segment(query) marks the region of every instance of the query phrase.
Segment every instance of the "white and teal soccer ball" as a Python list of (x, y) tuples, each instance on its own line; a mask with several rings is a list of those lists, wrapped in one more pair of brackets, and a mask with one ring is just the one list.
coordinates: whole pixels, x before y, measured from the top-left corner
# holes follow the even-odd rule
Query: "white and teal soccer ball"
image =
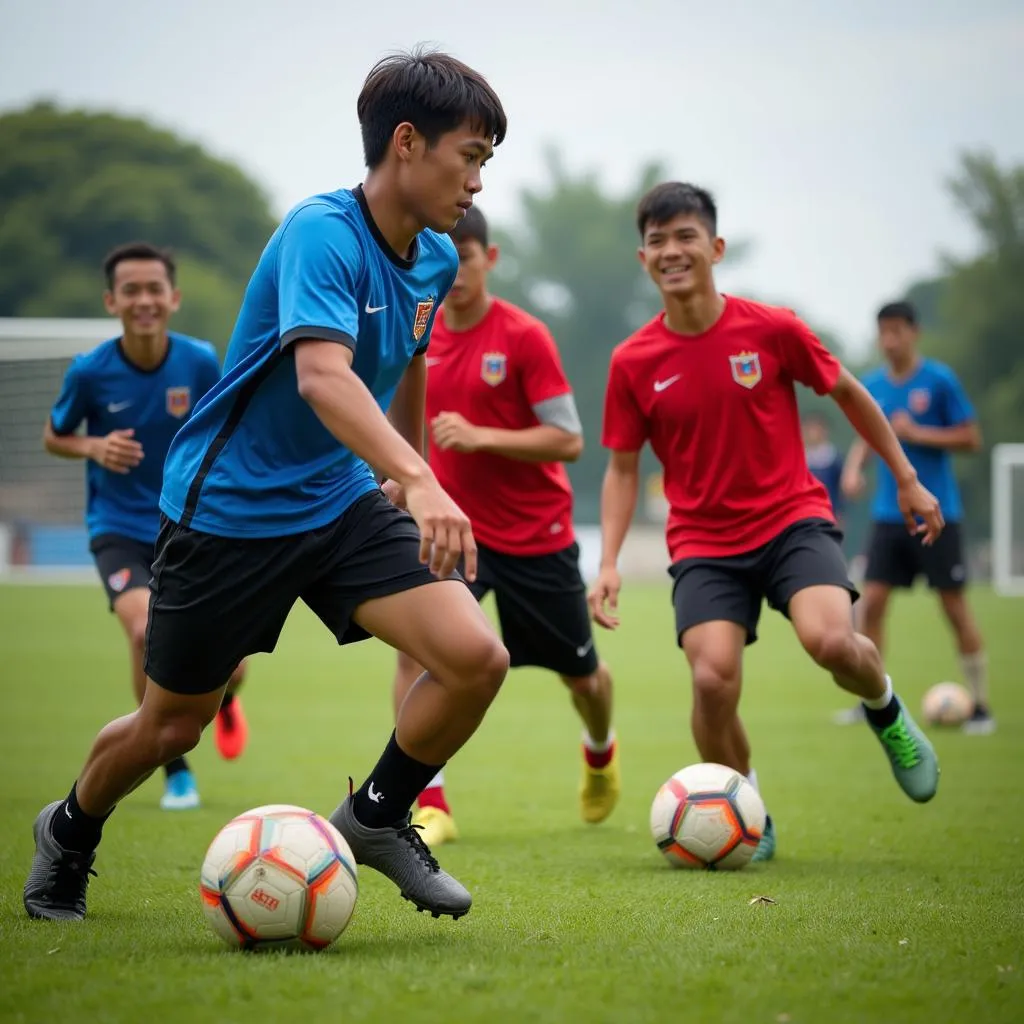
[(306, 808), (281, 804), (257, 807), (238, 816), (222, 828), (209, 847), (201, 869), (200, 892), (206, 917), (214, 932), (232, 946), (246, 948), (274, 946), (294, 946), (317, 950), (325, 948), (341, 935), (351, 919), (358, 893), (357, 869), (354, 856), (345, 839), (328, 821)]
[(652, 803), (650, 821), (652, 834), (659, 849), (674, 868), (733, 870), (741, 868), (749, 862), (761, 838), (766, 822), (765, 806), (758, 792), (744, 776), (733, 769), (714, 763), (700, 763), (683, 768), (661, 786)]
[(958, 726), (971, 717), (975, 703), (969, 691), (958, 683), (945, 681), (934, 685), (925, 693), (922, 704), (922, 715), (928, 724), (938, 726)]

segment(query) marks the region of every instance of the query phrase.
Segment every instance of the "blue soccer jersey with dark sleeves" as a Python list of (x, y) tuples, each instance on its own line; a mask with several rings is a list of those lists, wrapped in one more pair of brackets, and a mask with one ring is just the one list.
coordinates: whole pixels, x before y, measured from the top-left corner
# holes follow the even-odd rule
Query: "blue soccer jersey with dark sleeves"
[[(906, 411), (917, 424), (932, 427), (953, 427), (973, 421), (977, 416), (959, 380), (949, 367), (930, 359), (923, 359), (908, 377), (895, 381), (883, 367), (864, 376), (863, 382), (889, 419), (897, 411)], [(921, 482), (939, 501), (945, 519), (950, 522), (959, 522), (963, 515), (961, 498), (954, 472), (952, 456), (949, 450), (903, 442), (903, 447)], [(896, 482), (888, 468), (880, 462), (876, 491), (872, 507), (872, 517), (875, 521), (901, 523), (903, 519), (898, 507)]]
[(132, 429), (143, 450), (143, 462), (125, 474), (111, 471), (90, 460), (86, 467), (86, 524), (91, 539), (106, 534), (122, 535), (146, 543), (155, 543), (159, 526), (159, 503), (165, 459), (172, 440), (197, 403), (220, 379), (220, 366), (215, 348), (210, 343), (172, 332), (164, 360), (153, 370), (144, 370), (128, 360), (119, 339), (108, 340), (90, 352), (75, 357), (66, 372), (60, 394), (50, 413), (51, 428), (57, 435), (72, 435), (84, 421), (88, 436), (105, 436), (117, 429)]
[(377, 486), (372, 470), (363, 460), (338, 443), (299, 394), (292, 342), (306, 338), (333, 340), (353, 349), (353, 369), (385, 412), (413, 356), (425, 351), (435, 313), (454, 281), (458, 267), (456, 248), (449, 237), (427, 230), (418, 235), (410, 259), (399, 257), (388, 245), (372, 219), (360, 187), (311, 197), (291, 210), (268, 242), (247, 288), (226, 357), (224, 375), (174, 441), (166, 465), (160, 507), (168, 517), (192, 529), (224, 537), (249, 538), (283, 536), (314, 529), (339, 517), (354, 501)]

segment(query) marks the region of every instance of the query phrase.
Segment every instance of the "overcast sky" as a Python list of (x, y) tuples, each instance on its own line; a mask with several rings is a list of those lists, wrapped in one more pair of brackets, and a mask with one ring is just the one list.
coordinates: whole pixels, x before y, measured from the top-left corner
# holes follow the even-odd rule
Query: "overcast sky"
[(429, 40), (483, 70), (501, 95), (510, 119), (509, 136), (486, 171), (480, 207), (497, 221), (515, 218), (519, 187), (543, 181), (545, 146), (560, 146), (570, 170), (596, 168), (610, 189), (628, 190), (645, 160), (661, 159), (671, 175), (710, 186), (719, 200), (721, 233), (755, 242), (751, 257), (723, 277), (724, 287), (788, 303), (856, 349), (870, 342), (874, 308), (915, 279), (936, 270), (938, 250), (969, 253), (975, 240), (942, 185), (964, 148), (988, 147), (1003, 161), (1024, 161), (1024, 5), (1018, 0), (780, 0), (722, 0), (718, 4), (685, 0), (527, 0), (469, 3), (405, 0), (150, 0), (0, 0), (0, 110), (48, 96), (65, 104), (141, 114), (239, 163), (269, 191), (278, 214), (308, 194), (358, 182), (363, 170), (354, 102), (367, 69), (382, 54)]

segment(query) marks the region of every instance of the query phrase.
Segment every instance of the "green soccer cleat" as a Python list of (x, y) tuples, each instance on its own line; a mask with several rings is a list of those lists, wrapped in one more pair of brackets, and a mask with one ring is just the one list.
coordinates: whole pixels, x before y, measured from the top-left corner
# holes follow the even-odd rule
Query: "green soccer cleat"
[(751, 863), (762, 862), (770, 860), (775, 856), (776, 836), (773, 821), (770, 815), (767, 815), (761, 838), (751, 858)]
[(937, 790), (940, 771), (937, 757), (933, 746), (906, 710), (899, 698), (895, 698), (899, 706), (899, 714), (895, 721), (887, 727), (880, 728), (868, 721), (883, 747), (890, 761), (893, 773), (902, 790), (914, 801), (922, 803), (932, 800)]

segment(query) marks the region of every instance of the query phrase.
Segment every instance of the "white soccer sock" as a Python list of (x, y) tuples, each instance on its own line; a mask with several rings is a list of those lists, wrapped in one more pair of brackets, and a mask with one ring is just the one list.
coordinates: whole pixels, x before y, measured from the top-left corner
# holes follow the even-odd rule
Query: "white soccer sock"
[(434, 777), (427, 785), (424, 789), (438, 788), (442, 788), (444, 784), (444, 772), (443, 769), (438, 771)]
[(755, 769), (752, 767), (746, 777), (757, 793), (760, 793), (757, 773)]
[(615, 741), (615, 734), (614, 729), (610, 729), (606, 740), (602, 742), (595, 741), (586, 729), (583, 732), (583, 743), (586, 749), (596, 754), (604, 753), (610, 750)]
[(868, 708), (874, 710), (881, 710), (887, 707), (893, 698), (894, 694), (891, 678), (886, 674), (886, 689), (884, 693), (880, 698), (872, 700), (864, 698), (862, 703)]
[(965, 680), (968, 684), (976, 704), (987, 706), (988, 699), (987, 657), (985, 651), (981, 650), (970, 654), (961, 654), (961, 662)]

